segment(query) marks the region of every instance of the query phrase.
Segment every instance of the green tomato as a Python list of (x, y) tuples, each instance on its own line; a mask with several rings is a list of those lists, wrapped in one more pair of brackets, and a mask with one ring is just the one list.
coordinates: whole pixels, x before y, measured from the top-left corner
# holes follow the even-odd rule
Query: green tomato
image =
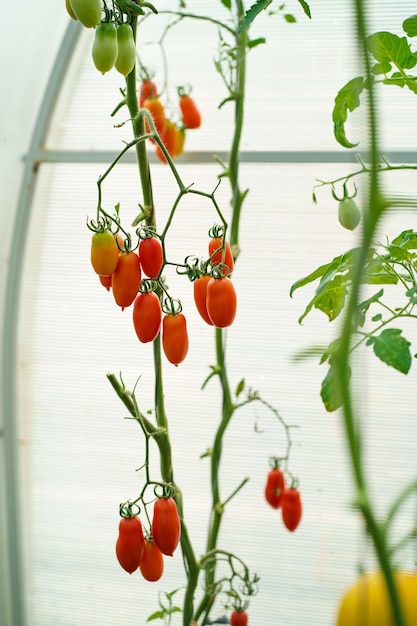
[(94, 28), (100, 23), (101, 19), (102, 9), (101, 0), (69, 0), (73, 12), (77, 19), (87, 28)]
[(136, 58), (136, 47), (133, 35), (133, 31), (130, 25), (125, 22), (117, 27), (117, 33), (118, 53), (115, 65), (116, 70), (126, 77), (132, 70), (135, 64)]
[(103, 74), (109, 71), (114, 67), (118, 53), (118, 48), (116, 28), (113, 22), (102, 22), (97, 26), (92, 49), (92, 55), (95, 66)]
[(353, 199), (348, 197), (339, 201), (338, 216), (339, 221), (341, 225), (345, 228), (349, 230), (354, 230), (358, 225), (360, 221), (361, 217), (361, 213), (356, 203)]

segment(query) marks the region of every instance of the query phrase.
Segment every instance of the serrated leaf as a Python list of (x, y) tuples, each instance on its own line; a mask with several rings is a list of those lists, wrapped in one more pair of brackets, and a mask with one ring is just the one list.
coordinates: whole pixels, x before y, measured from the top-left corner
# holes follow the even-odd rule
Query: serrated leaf
[(417, 233), (411, 229), (409, 229), (402, 232), (402, 233), (392, 240), (392, 244), (403, 247), (407, 249), (413, 249), (417, 250)]
[(339, 275), (326, 284), (326, 288), (319, 293), (314, 299), (314, 306), (328, 316), (329, 321), (333, 321), (340, 313), (343, 309), (348, 290), (345, 283), (345, 276)]
[(231, 0), (221, 0), (222, 4), (229, 10), (231, 10)]
[(414, 78), (408, 77), (406, 78), (405, 79), (405, 84), (412, 92), (417, 94), (417, 80)]
[(258, 15), (268, 7), (272, 2), (272, 0), (257, 0), (254, 5), (251, 6), (246, 12), (238, 31), (240, 33), (249, 27)]
[(345, 129), (345, 123), (347, 119), (348, 111), (353, 112), (360, 104), (360, 99), (359, 97), (365, 87), (364, 81), (364, 77), (357, 77), (352, 79), (341, 88), (335, 98), (335, 103), (332, 114), (332, 118), (334, 125), (334, 135), (339, 144), (347, 148), (355, 147), (357, 144), (352, 143), (347, 139)]
[(414, 15), (409, 18), (405, 19), (402, 25), (404, 32), (410, 37), (412, 37), (417, 36), (417, 15)]
[(147, 622), (149, 622), (158, 619), (164, 619), (165, 614), (164, 611), (156, 611), (147, 618)]
[(376, 75), (385, 74), (389, 73), (391, 71), (392, 67), (390, 63), (386, 62), (384, 63), (376, 63), (372, 68), (372, 73)]
[(390, 253), (392, 258), (396, 260), (407, 260), (407, 261), (411, 260), (413, 255), (407, 251), (407, 250), (400, 246), (397, 246), (393, 244), (392, 244), (388, 246), (388, 249)]
[(321, 266), (306, 276), (298, 280), (291, 286), (290, 291), (290, 298), (293, 294), (298, 288), (305, 286), (323, 276), (329, 267), (333, 262)]
[(304, 12), (306, 16), (310, 18), (311, 20), (311, 12), (310, 8), (308, 4), (305, 0), (298, 0), (298, 1)]
[(411, 52), (409, 44), (406, 37), (399, 37), (398, 35), (385, 31), (381, 31), (367, 37), (367, 47), (370, 53), (374, 56), (375, 60), (384, 65), (393, 64), (399, 69), (411, 69), (416, 65), (417, 61), (415, 55)]
[(417, 304), (417, 286), (413, 286), (413, 287), (406, 291), (407, 298), (408, 296), (412, 304)]
[(379, 301), (385, 291), (382, 289), (375, 294), (358, 305), (357, 321), (359, 326), (363, 327), (365, 320), (366, 314), (370, 306), (375, 303)]
[[(322, 382), (320, 394), (325, 407), (328, 412), (332, 412), (341, 407), (343, 403), (339, 376), (335, 365), (331, 361), (331, 364), (327, 374)], [(349, 376), (350, 374), (350, 367), (349, 369)]]
[(373, 345), (374, 353), (381, 361), (394, 368), (402, 373), (407, 374), (411, 365), (410, 342), (402, 336), (402, 329), (384, 329), (379, 336), (370, 337), (367, 342), (367, 345)]

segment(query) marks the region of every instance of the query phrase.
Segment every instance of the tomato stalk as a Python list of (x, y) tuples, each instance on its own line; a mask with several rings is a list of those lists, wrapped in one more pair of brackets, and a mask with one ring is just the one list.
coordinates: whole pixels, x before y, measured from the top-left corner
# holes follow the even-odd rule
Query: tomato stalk
[(368, 110), (369, 120), (371, 164), (369, 171), (370, 181), (368, 196), (368, 210), (364, 217), (364, 226), (358, 259), (354, 268), (352, 286), (343, 324), (339, 349), (335, 361), (339, 377), (343, 405), (343, 417), (347, 442), (357, 493), (356, 504), (361, 511), (374, 545), (375, 551), (385, 578), (393, 612), (395, 626), (404, 626), (404, 620), (396, 588), (385, 535), (383, 528), (377, 519), (371, 504), (361, 452), (361, 442), (360, 425), (354, 413), (350, 384), (349, 355), (355, 326), (353, 320), (357, 319), (356, 313), (359, 300), (359, 294), (367, 259), (374, 235), (385, 205), (382, 201), (379, 182), (378, 167), (379, 160), (377, 119), (374, 92), (372, 88), (372, 74), (366, 46), (366, 27), (364, 11), (364, 0), (355, 0), (358, 38), (362, 51), (366, 76), (369, 86), (369, 106)]

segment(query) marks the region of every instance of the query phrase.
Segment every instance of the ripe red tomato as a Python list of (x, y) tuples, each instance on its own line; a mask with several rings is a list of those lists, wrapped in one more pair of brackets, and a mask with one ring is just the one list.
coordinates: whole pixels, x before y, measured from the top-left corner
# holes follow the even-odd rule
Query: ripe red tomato
[(298, 490), (294, 488), (287, 488), (289, 489), (284, 489), (281, 502), (282, 516), (283, 521), (288, 530), (293, 531), (298, 527), (302, 514), (302, 507), (300, 494)]
[(248, 622), (248, 615), (246, 611), (242, 611), (234, 610), (231, 615), (230, 622), (230, 626), (247, 626)]
[(114, 236), (108, 229), (102, 232), (97, 232), (93, 234), (91, 244), (91, 251), (90, 255), (91, 259), (91, 263), (95, 272), (100, 275), (107, 276), (112, 274), (116, 268), (119, 258), (119, 251)]
[[(208, 247), (209, 255), (211, 257), (210, 261), (214, 268), (215, 267), (222, 263), (223, 254), (222, 245), (222, 237), (214, 237), (210, 239)], [(228, 273), (232, 273), (234, 268), (234, 261), (233, 256), (229, 242), (225, 241), (224, 259), (224, 263), (226, 267), (227, 265), (229, 271), (227, 272), (226, 268), (222, 268), (222, 274), (225, 275)]]
[(144, 578), (149, 581), (154, 582), (160, 579), (162, 576), (164, 568), (163, 554), (153, 540), (145, 540), (143, 557), (140, 563), (140, 570)]
[[(156, 97), (147, 97), (143, 103), (143, 107), (147, 109), (151, 113), (154, 123), (155, 127), (159, 135), (162, 137), (165, 131), (166, 127), (166, 121), (164, 107), (161, 101)], [(149, 130), (146, 131), (149, 132)]]
[[(175, 157), (178, 153), (179, 132), (176, 124), (168, 120), (167, 121), (165, 130), (161, 138), (168, 152), (171, 157)], [(156, 145), (156, 156), (164, 163), (168, 163), (159, 145)]]
[(112, 275), (105, 276), (101, 275), (99, 275), (99, 279), (101, 284), (109, 291), (112, 285)]
[(140, 107), (144, 107), (143, 106), (144, 101), (148, 98), (154, 98), (158, 97), (158, 94), (156, 84), (152, 81), (148, 79), (143, 81), (140, 87), (139, 98), (139, 103)]
[(112, 276), (112, 285), (113, 293), (116, 303), (123, 309), (131, 305), (138, 293), (141, 280), (141, 270), (139, 257), (137, 253), (132, 251), (120, 254), (118, 264)]
[(163, 252), (161, 243), (159, 239), (155, 237), (148, 237), (141, 240), (139, 246), (139, 256), (143, 272), (150, 278), (157, 278), (161, 270), (163, 263)]
[(145, 293), (139, 293), (134, 301), (133, 314), (133, 322), (136, 333), (140, 341), (144, 343), (151, 342), (157, 337), (160, 329), (162, 317), (162, 312), (159, 298), (158, 297), (155, 292), (149, 292)]
[(285, 478), (283, 472), (277, 467), (270, 470), (267, 477), (267, 482), (265, 488), (265, 496), (266, 500), (272, 507), (276, 509), (280, 507), (285, 486)]
[(116, 555), (121, 567), (131, 574), (139, 567), (144, 551), (144, 539), (141, 522), (138, 517), (132, 517), (130, 518), (122, 518), (119, 523), (119, 534), (116, 543)]
[(190, 129), (195, 129), (201, 126), (201, 116), (199, 111), (193, 99), (188, 95), (183, 95), (180, 97), (179, 104), (182, 115), (182, 118), (184, 126)]
[(168, 360), (176, 366), (184, 360), (188, 351), (189, 343), (185, 316), (181, 313), (169, 314), (164, 316), (162, 324), (162, 342), (165, 355)]
[(203, 274), (193, 282), (193, 290), (194, 300), (198, 311), (200, 315), (207, 324), (214, 325), (210, 318), (207, 311), (206, 301), (207, 297), (207, 289), (208, 283), (212, 276)]
[(169, 556), (172, 556), (180, 540), (181, 529), (180, 520), (176, 503), (172, 498), (161, 498), (155, 500), (152, 524), (152, 534), (154, 541), (162, 553)]
[(228, 277), (216, 278), (212, 277), (209, 281), (207, 287), (207, 295), (206, 304), (209, 317), (214, 325), (219, 328), (223, 328), (231, 325), (235, 318), (237, 306), (237, 299), (235, 290), (232, 282)]

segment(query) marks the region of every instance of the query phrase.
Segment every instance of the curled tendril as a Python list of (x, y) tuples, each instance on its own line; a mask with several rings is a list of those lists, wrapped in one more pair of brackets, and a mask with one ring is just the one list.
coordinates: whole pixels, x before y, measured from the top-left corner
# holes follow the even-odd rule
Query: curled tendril
[(225, 236), (224, 235), (225, 229), (223, 225), (215, 224), (210, 228), (208, 232), (208, 236), (211, 238), (216, 238)]
[(134, 517), (140, 514), (141, 509), (137, 503), (124, 502), (119, 505), (119, 515), (124, 518), (129, 518)]
[(199, 278), (202, 275), (207, 274), (211, 274), (212, 269), (209, 261), (199, 259), (193, 255), (190, 255), (185, 258), (183, 265), (177, 265), (176, 272), (180, 275), (184, 275), (188, 276), (189, 280), (192, 282)]
[(106, 216), (100, 216), (97, 221), (90, 219), (92, 220), (87, 219), (86, 224), (89, 229), (93, 232), (99, 233), (103, 232), (107, 230), (111, 230), (112, 226), (112, 221)]
[(171, 298), (170, 296), (166, 296), (166, 297), (163, 304), (162, 309), (164, 313), (170, 315), (174, 315), (178, 314), (182, 312), (182, 305), (180, 300)]
[(139, 292), (144, 293), (155, 292), (157, 291), (160, 284), (157, 280), (149, 279), (145, 279), (141, 281)]
[[(175, 494), (175, 489), (173, 485), (169, 483), (156, 483), (153, 491), (156, 498), (172, 498)], [(162, 488), (162, 492), (161, 494), (157, 493), (159, 488)]]
[(219, 263), (219, 264), (212, 268), (211, 273), (212, 277), (218, 279), (229, 277), (231, 274), (230, 269), (228, 265), (224, 263)]
[(157, 234), (154, 226), (141, 226), (136, 230), (136, 234), (139, 239), (145, 239), (153, 237), (159, 238), (159, 235)]

